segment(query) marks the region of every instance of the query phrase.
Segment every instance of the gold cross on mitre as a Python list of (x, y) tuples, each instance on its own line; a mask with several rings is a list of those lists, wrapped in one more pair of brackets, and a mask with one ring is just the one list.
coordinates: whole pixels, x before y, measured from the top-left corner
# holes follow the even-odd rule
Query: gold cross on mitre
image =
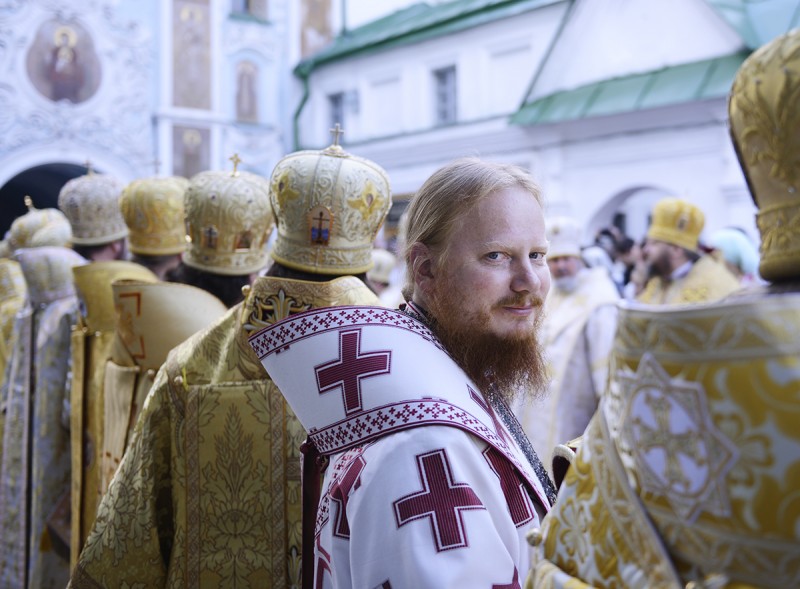
[(242, 161), (238, 154), (239, 153), (235, 153), (229, 158), (228, 159), (233, 162), (233, 170), (231, 175), (233, 176), (237, 176), (238, 174), (238, 166), (241, 162)]
[(343, 130), (338, 122), (337, 122), (333, 128), (328, 130), (333, 136), (333, 146), (339, 146), (339, 142), (340, 136), (344, 134), (344, 130)]
[(92, 164), (89, 158), (87, 158), (84, 164), (87, 170), (86, 175), (90, 175), (94, 174), (94, 170), (93, 169)]

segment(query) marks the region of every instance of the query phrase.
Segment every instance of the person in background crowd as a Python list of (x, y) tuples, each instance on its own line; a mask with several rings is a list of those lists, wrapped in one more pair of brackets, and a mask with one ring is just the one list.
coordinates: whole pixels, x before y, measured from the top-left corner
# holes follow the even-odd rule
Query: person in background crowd
[(547, 221), (547, 231), (550, 242), (547, 256), (553, 287), (545, 302), (542, 335), (542, 342), (548, 362), (549, 385), (547, 394), (535, 399), (523, 397), (513, 407), (534, 449), (548, 464), (557, 445), (581, 435), (597, 407), (598, 400), (605, 388), (608, 369), (608, 360), (616, 326), (616, 302), (620, 299), (616, 287), (603, 268), (585, 268), (580, 251), (581, 228), (573, 218), (557, 217)]
[(155, 177), (135, 180), (123, 189), (120, 199), (120, 206), (124, 220), (129, 230), (129, 248), (132, 261), (151, 270), (160, 280), (164, 280), (167, 273), (178, 265), (182, 254), (186, 248), (186, 239), (184, 215), (184, 194), (190, 182), (183, 177)]
[(741, 230), (734, 228), (723, 228), (713, 233), (709, 238), (706, 244), (713, 252), (718, 252), (729, 270), (740, 282), (744, 286), (751, 286), (762, 282), (758, 274), (759, 253), (751, 241)]
[(397, 258), (390, 252), (384, 249), (374, 248), (372, 252), (373, 267), (367, 273), (368, 283), (379, 296), (389, 287), (391, 274), (397, 262)]
[(675, 198), (666, 198), (657, 202), (653, 210), (652, 220), (643, 249), (643, 254), (651, 277), (638, 297), (638, 301), (653, 304), (690, 304), (718, 300), (739, 289), (739, 283), (724, 265), (711, 256), (701, 254), (698, 250), (699, 236), (704, 226), (704, 215), (699, 208), (686, 200)]
[(233, 172), (206, 171), (193, 176), (185, 193), (185, 213), (189, 245), (180, 263), (165, 275), (168, 281), (192, 285), (207, 291), (221, 300), (230, 308), (243, 300), (243, 288), (249, 286), (268, 263), (266, 244), (275, 223), (269, 207), (269, 182), (260, 176), (236, 169), (241, 161), (235, 153), (230, 159), (234, 162)]
[[(27, 285), (25, 304), (15, 317), (13, 343), (7, 363), (6, 378), (0, 390), (5, 423), (0, 470), (0, 586), (19, 588), (64, 587), (69, 575), (70, 512), (69, 503), (71, 463), (70, 449), (69, 408), (65, 401), (70, 362), (70, 334), (78, 313), (78, 307), (72, 269), (87, 263), (82, 257), (70, 249), (58, 246), (16, 248), (14, 255)], [(63, 234), (44, 215), (45, 211), (32, 211), (14, 222), (24, 224), (30, 235), (38, 234), (37, 223), (45, 221), (40, 227), (50, 227), (54, 235)], [(54, 222), (68, 225), (66, 219)]]
[(73, 268), (75, 287), (79, 303), (79, 311), (71, 339), (71, 379), (69, 385), (69, 425), (72, 457), (70, 558), (73, 566), (93, 520), (100, 495), (100, 466), (103, 443), (105, 388), (103, 377), (115, 331), (115, 314), (111, 286), (113, 280), (126, 278), (156, 281), (157, 277), (146, 268), (128, 261), (126, 240), (128, 232), (120, 207), (121, 183), (112, 176), (94, 173), (90, 166), (87, 174), (69, 181), (61, 189), (58, 199), (59, 207), (69, 220), (72, 230), (73, 249), (91, 263)]
[[(609, 386), (562, 485), (557, 505), (531, 539), (536, 548), (535, 565), (525, 586), (543, 589), (571, 587), (670, 588), (749, 587), (780, 588), (800, 586), (800, 512), (797, 499), (800, 447), (800, 278), (800, 189), (795, 164), (800, 156), (800, 131), (795, 99), (800, 91), (800, 28), (778, 38), (753, 53), (738, 70), (729, 99), (730, 129), (736, 152), (758, 209), (757, 220), (763, 246), (759, 272), (770, 284), (762, 289), (744, 289), (718, 302), (694, 306), (661, 308), (633, 305), (621, 308)], [(765, 146), (775, 145), (776, 134), (781, 138), (778, 158), (765, 157)], [(775, 120), (787, 123), (776, 129)]]

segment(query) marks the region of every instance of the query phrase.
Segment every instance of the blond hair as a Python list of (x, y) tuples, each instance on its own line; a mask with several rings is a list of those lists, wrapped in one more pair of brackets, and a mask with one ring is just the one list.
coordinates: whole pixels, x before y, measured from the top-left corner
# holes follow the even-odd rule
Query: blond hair
[(402, 295), (409, 301), (414, 293), (416, 269), (411, 262), (411, 250), (416, 243), (421, 243), (436, 255), (440, 263), (446, 260), (453, 231), (458, 219), (484, 198), (497, 192), (510, 188), (520, 188), (531, 194), (540, 205), (544, 206), (541, 191), (527, 171), (515, 165), (487, 162), (474, 157), (456, 159), (436, 171), (428, 178), (412, 199), (407, 210), (407, 231), (404, 257), (408, 270)]

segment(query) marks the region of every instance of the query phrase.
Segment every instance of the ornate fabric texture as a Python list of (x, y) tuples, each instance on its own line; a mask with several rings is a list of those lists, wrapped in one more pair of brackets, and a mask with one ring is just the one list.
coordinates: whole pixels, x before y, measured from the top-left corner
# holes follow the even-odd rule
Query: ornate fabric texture
[(375, 302), (375, 295), (358, 279), (349, 277), (318, 283), (266, 277), (257, 279), (244, 302), (230, 310), (221, 319), (174, 349), (157, 375), (117, 473), (99, 507), (98, 517), (72, 579), (72, 587), (254, 587), (299, 587), (301, 510), (299, 447), (307, 435), (247, 343), (249, 333), (299, 310), (320, 306)]
[(545, 395), (537, 399), (519, 398), (514, 409), (537, 454), (541, 457), (551, 473), (551, 460), (556, 446), (580, 436), (597, 408), (598, 401), (606, 386), (610, 353), (616, 327), (616, 303), (619, 299), (618, 291), (603, 267), (580, 271), (576, 289), (568, 293), (552, 288), (546, 300), (542, 336), (543, 348), (547, 354), (550, 385)]
[(637, 298), (638, 302), (662, 305), (680, 305), (710, 302), (721, 299), (741, 288), (740, 283), (723, 264), (711, 256), (705, 255), (700, 258), (692, 267), (687, 275), (673, 281), (665, 281), (659, 277), (655, 277), (649, 280), (644, 289)]
[[(608, 392), (586, 435), (551, 515), (544, 521), (540, 554), (550, 563), (585, 582), (602, 587), (678, 586), (715, 577), (727, 583), (765, 587), (791, 587), (800, 585), (800, 544), (796, 538), (800, 519), (796, 490), (800, 484), (800, 430), (796, 427), (800, 414), (797, 392), (800, 385), (800, 294), (791, 293), (729, 301), (711, 306), (666, 310), (632, 306), (621, 311)], [(677, 579), (671, 581), (667, 563), (674, 563)], [(649, 518), (660, 540), (650, 533)], [(669, 556), (658, 556), (661, 543)]]
[(266, 244), (275, 223), (269, 201), (269, 182), (260, 176), (245, 172), (217, 172), (209, 171), (199, 173), (192, 178), (185, 197), (187, 231), (190, 242), (182, 261), (192, 267), (213, 273), (225, 275), (244, 275), (257, 272), (268, 263)]
[(275, 167), (271, 177), (270, 200), (278, 222), (278, 234), (271, 254), (274, 259), (285, 266), (304, 271), (330, 275), (357, 274), (369, 270), (372, 266), (371, 252), (374, 239), (391, 205), (391, 193), (388, 177), (383, 169), (373, 162), (347, 153), (338, 145), (333, 145), (324, 150), (295, 152), (284, 157)]
[(129, 231), (129, 248), (133, 254), (160, 256), (181, 253), (186, 249), (186, 236), (184, 216), (184, 193), (190, 182), (182, 177), (155, 177), (135, 180), (125, 187), (120, 198), (120, 206), (122, 214)]
[(24, 248), (48, 246), (68, 246), (71, 240), (72, 233), (69, 221), (63, 213), (55, 208), (36, 209), (29, 197), (25, 197), (28, 212), (13, 221), (9, 230), (8, 239), (8, 245), (12, 252), (16, 250)]
[(187, 285), (163, 282), (153, 283), (131, 280), (117, 280), (112, 285), (114, 304), (118, 315), (114, 341), (111, 350), (111, 359), (105, 364), (104, 391), (103, 445), (100, 454), (100, 495), (104, 494), (119, 464), (148, 391), (152, 387), (157, 370), (166, 360), (169, 351), (192, 335), (219, 319), (228, 310), (222, 302), (204, 290)]
[(59, 193), (58, 206), (68, 219), (72, 229), (72, 243), (83, 245), (96, 245), (108, 243), (124, 237), (129, 233), (121, 213), (119, 199), (123, 186), (116, 178), (107, 175), (95, 174), (91, 172), (86, 175), (72, 179), (65, 184)]
[(70, 426), (72, 461), (72, 494), (71, 559), (74, 564), (93, 522), (101, 493), (101, 472), (105, 408), (104, 388), (106, 363), (110, 355), (115, 336), (116, 316), (111, 285), (117, 279), (132, 279), (157, 282), (156, 276), (144, 267), (127, 261), (105, 261), (91, 263), (73, 270), (81, 309), (71, 340), (72, 378), (70, 390)]
[[(63, 531), (68, 528), (68, 514), (57, 510), (69, 491), (70, 477), (69, 433), (63, 413), (68, 376), (70, 331), (77, 313), (77, 302), (73, 288), (53, 283), (52, 293), (69, 293), (56, 299), (44, 292), (39, 292), (42, 302), (27, 305), (17, 316), (15, 326), (15, 345), (8, 362), (7, 381), (0, 390), (4, 396), (7, 420), (4, 435), (0, 487), (0, 587), (64, 587), (69, 575), (68, 539)], [(84, 263), (76, 253), (62, 248), (38, 248), (24, 251), (20, 261), (26, 277), (41, 274), (68, 279), (70, 265)], [(67, 272), (43, 271), (48, 266), (65, 267)]]
[(760, 210), (757, 216), (757, 222), (761, 237), (761, 259), (759, 270), (762, 277), (772, 282), (795, 278), (800, 275), (800, 175), (798, 171), (797, 156), (800, 151), (800, 113), (796, 107), (800, 98), (800, 31), (795, 30), (778, 38), (754, 52), (741, 66), (734, 82), (729, 101), (730, 129), (734, 145), (750, 189)]
[[(19, 262), (8, 259), (0, 259), (0, 386), (2, 386), (7, 362), (9, 356), (14, 347), (13, 332), (14, 319), (17, 313), (23, 306), (27, 289)], [(2, 422), (4, 418), (4, 410), (0, 406), (0, 448), (2, 448)], [(0, 405), (3, 401), (3, 396), (0, 394)]]
[(445, 351), (427, 326), (405, 313), (373, 307), (343, 307), (308, 311), (266, 328), (250, 339), (252, 346), (300, 419), (320, 453), (332, 455), (323, 485), (324, 493), (317, 513), (316, 582), (319, 587), (438, 586), (486, 586), (519, 584), (519, 573), (530, 566), (525, 533), (551, 505), (548, 496), (527, 458), (500, 416)]

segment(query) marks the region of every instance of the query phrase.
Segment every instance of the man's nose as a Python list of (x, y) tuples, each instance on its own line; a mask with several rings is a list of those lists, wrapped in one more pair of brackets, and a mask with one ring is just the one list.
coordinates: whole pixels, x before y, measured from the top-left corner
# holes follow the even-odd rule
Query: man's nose
[(515, 292), (537, 292), (541, 287), (542, 282), (539, 274), (540, 266), (535, 266), (532, 260), (527, 258), (519, 261), (515, 266), (511, 287)]

